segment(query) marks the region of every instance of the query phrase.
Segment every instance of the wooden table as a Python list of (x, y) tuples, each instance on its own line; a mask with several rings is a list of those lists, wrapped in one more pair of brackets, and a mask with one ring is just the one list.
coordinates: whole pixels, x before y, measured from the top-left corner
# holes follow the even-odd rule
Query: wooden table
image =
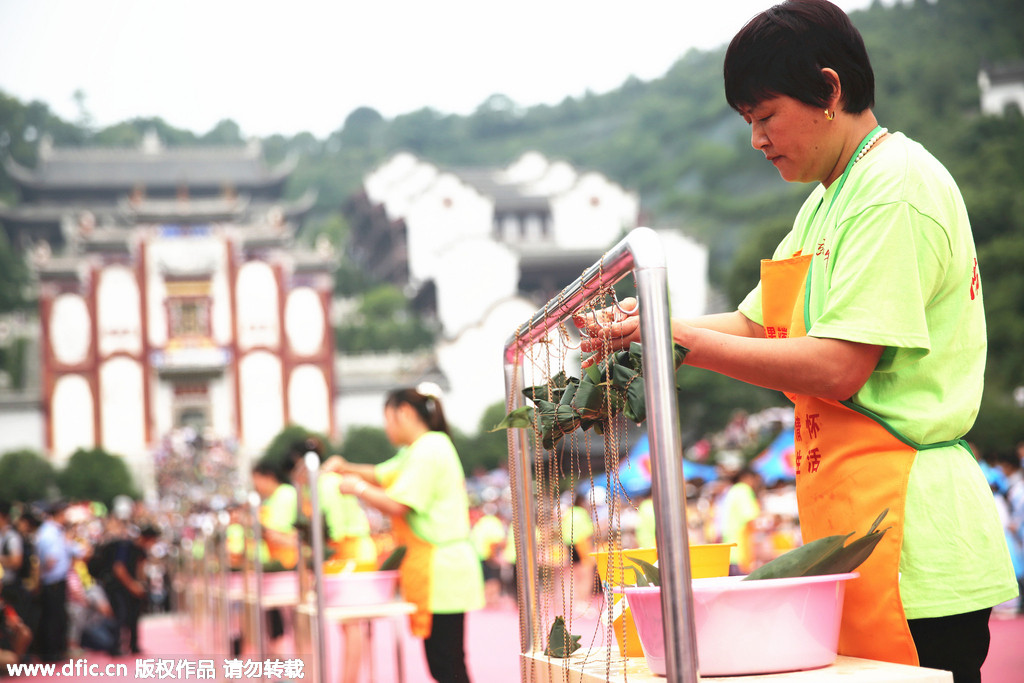
[[(405, 679), (403, 661), (403, 637), (398, 620), (415, 612), (416, 608), (413, 603), (401, 601), (392, 601), (385, 603), (364, 605), (326, 606), (322, 615), (325, 620), (339, 624), (354, 621), (361, 622), (371, 626), (374, 621), (383, 619), (392, 623), (396, 661), (397, 683), (402, 683)], [(372, 630), (370, 630), (369, 651), (370, 680), (376, 680), (373, 669), (372, 644)], [(312, 614), (317, 607), (309, 604), (301, 604), (296, 608), (299, 613)], [(339, 651), (337, 647), (327, 647), (328, 659)], [(340, 638), (340, 634), (328, 632), (326, 637), (329, 646), (332, 638)], [(328, 668), (332, 670), (336, 667), (331, 667), (328, 662)]]
[[(828, 667), (805, 671), (747, 676), (701, 677), (702, 682), (717, 683), (952, 683), (953, 678), (950, 672), (843, 656), (838, 656), (834, 664)], [(579, 650), (567, 659), (550, 658), (539, 652), (520, 655), (527, 674), (526, 680), (532, 683), (604, 683), (608, 681), (629, 681), (633, 683), (665, 683), (668, 679), (651, 673), (643, 657), (623, 658), (615, 651), (611, 658), (610, 677), (607, 677), (607, 648), (595, 648), (589, 651)]]

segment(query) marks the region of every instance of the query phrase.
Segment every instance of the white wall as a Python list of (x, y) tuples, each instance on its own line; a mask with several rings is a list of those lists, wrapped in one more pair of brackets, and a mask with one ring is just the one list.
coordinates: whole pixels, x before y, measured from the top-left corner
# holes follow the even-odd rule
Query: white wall
[(52, 448), (55, 464), (63, 464), (77, 448), (93, 448), (96, 444), (96, 436), (94, 426), (95, 405), (88, 383), (81, 375), (64, 375), (56, 381), (51, 401), (52, 424), (60, 426), (54, 430)]
[(143, 372), (140, 362), (124, 357), (116, 357), (103, 363), (99, 369), (99, 390), (102, 409), (101, 414), (102, 446), (110, 452), (126, 456), (138, 456), (146, 451)]
[(327, 381), (322, 370), (317, 366), (306, 364), (294, 368), (288, 381), (289, 422), (303, 426), (310, 430), (325, 434), (330, 434), (330, 408), (331, 402)]
[(82, 363), (87, 359), (91, 344), (92, 320), (84, 299), (77, 294), (65, 293), (54, 298), (50, 312), (49, 333), (49, 341), (52, 352), (58, 362), (68, 365), (76, 365)]
[(298, 287), (287, 294), (284, 325), (289, 346), (294, 353), (300, 356), (311, 356), (320, 351), (324, 343), (327, 326), (326, 315), (318, 293), (310, 287)]
[(15, 450), (28, 449), (41, 453), (45, 451), (45, 426), (40, 409), (33, 407), (5, 407), (0, 413), (0, 454)]
[(678, 317), (695, 317), (706, 313), (708, 294), (708, 251), (706, 247), (678, 231), (662, 230), (657, 232), (664, 249), (671, 310), (671, 315)]
[(987, 91), (982, 91), (981, 108), (983, 113), (996, 116), (1003, 116), (1008, 105), (1015, 104), (1024, 113), (1024, 83), (1011, 83), (996, 86)]
[(419, 195), (416, 202), (410, 205), (404, 214), (407, 230), (408, 261), (411, 280), (416, 283), (432, 280), (442, 272), (450, 267), (446, 257), (450, 250), (464, 240), (484, 238), (489, 239), (492, 231), (494, 208), (492, 200), (484, 196), (452, 174), (446, 173), (438, 176), (432, 184)]
[(444, 265), (438, 269), (434, 282), (436, 286), (438, 315), (443, 327), (443, 335), (448, 338), (458, 335), (467, 327), (479, 324), (485, 318), (496, 303), (516, 295), (519, 276), (518, 257), (507, 248), (487, 237), (477, 237), (452, 244), (438, 259)]
[(236, 286), (236, 298), (238, 325), (238, 347), (241, 352), (256, 347), (278, 348), (280, 341), (280, 335), (278, 305), (278, 289), (274, 271), (267, 263), (259, 261), (249, 261), (239, 269)]
[(251, 453), (263, 449), (284, 426), (283, 403), (284, 390), (280, 360), (270, 352), (259, 351), (246, 354), (239, 363), (241, 420), (242, 434), (241, 442), (244, 450)]
[(584, 247), (595, 248), (610, 248), (624, 232), (636, 226), (638, 211), (638, 202), (635, 196), (598, 174), (589, 173), (582, 176), (568, 191), (551, 198), (551, 209), (555, 244), (561, 248), (568, 249)]
[(132, 270), (124, 266), (116, 265), (106, 267), (100, 272), (97, 288), (97, 306), (99, 350), (102, 357), (118, 352), (123, 352), (136, 355), (142, 352), (142, 332), (139, 288)]

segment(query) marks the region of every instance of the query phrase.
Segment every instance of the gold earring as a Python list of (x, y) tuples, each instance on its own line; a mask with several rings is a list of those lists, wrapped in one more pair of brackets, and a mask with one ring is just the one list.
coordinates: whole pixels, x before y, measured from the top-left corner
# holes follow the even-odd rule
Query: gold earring
[(830, 121), (834, 119), (835, 115), (834, 111), (830, 114), (829, 110), (825, 108), (824, 112), (826, 119)]

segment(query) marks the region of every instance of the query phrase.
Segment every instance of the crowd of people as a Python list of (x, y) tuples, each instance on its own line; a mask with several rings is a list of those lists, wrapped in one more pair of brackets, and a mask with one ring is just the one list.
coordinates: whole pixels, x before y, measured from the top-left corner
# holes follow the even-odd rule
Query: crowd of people
[(1024, 614), (1024, 442), (1012, 448), (980, 457), (979, 462), (993, 492), (1006, 539), (1018, 584), (1020, 594), (1017, 599), (1015, 609), (1018, 614)]
[(2, 570), (2, 590), (0, 594), (0, 664), (24, 662), (59, 662), (88, 651), (101, 651), (113, 656), (141, 652), (138, 623), (143, 612), (167, 607), (167, 567), (160, 559), (166, 556), (166, 547), (157, 547), (162, 535), (154, 517), (140, 504), (128, 504), (121, 514), (108, 514), (103, 504), (66, 502), (32, 503), (0, 501), (0, 566)]

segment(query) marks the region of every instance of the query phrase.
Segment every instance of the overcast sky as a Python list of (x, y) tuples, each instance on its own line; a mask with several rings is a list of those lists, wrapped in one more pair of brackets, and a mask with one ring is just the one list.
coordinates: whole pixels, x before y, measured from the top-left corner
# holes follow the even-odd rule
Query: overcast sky
[[(25, 102), (39, 99), (68, 121), (78, 122), (80, 113), (72, 94), (81, 89), (94, 125), (104, 126), (135, 117), (160, 116), (171, 125), (203, 134), (224, 118), (236, 121), (245, 136), (308, 131), (321, 138), (340, 127), (352, 109), (368, 105), (388, 118), (428, 106), (445, 113), (468, 114), (494, 93), (506, 94), (520, 106), (558, 103), (567, 96), (608, 92), (632, 75), (646, 81), (659, 77), (690, 48), (708, 49), (724, 45), (751, 15), (771, 5), (773, 0), (635, 0), (613, 3), (600, 0), (519, 0), (510, 3), (481, 0), (370, 0), (348, 1), (280, 0), (0, 0), (0, 90)], [(837, 0), (847, 12), (869, 6), (871, 0)]]

